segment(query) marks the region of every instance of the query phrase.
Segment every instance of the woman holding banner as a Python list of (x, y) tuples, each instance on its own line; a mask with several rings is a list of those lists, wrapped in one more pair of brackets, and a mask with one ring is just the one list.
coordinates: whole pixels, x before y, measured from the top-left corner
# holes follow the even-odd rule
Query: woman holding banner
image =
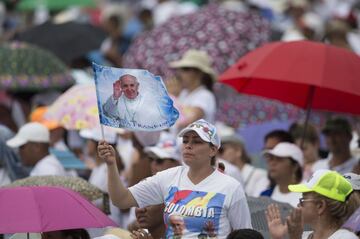
[[(206, 235), (211, 238), (225, 238), (233, 230), (244, 228), (251, 228), (251, 218), (243, 189), (239, 182), (213, 168), (211, 162), (215, 156), (220, 146), (220, 140), (213, 125), (204, 120), (199, 120), (185, 127), (179, 134), (183, 141), (182, 150), (182, 159), (187, 166), (181, 166), (162, 171), (127, 189), (121, 182), (116, 165), (114, 149), (108, 143), (101, 141), (98, 146), (98, 154), (107, 162), (108, 172), (108, 184), (110, 196), (115, 205), (120, 208), (141, 207), (165, 203), (164, 216), (164, 222), (167, 227), (166, 238), (173, 238), (181, 233), (182, 238), (196, 238), (200, 235)], [(181, 232), (173, 227), (174, 221), (174, 215), (183, 223)]]

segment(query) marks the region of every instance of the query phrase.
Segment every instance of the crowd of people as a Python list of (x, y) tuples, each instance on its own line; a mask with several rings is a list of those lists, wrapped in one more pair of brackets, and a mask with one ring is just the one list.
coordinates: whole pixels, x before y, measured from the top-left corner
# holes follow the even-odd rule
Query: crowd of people
[[(6, 186), (15, 180), (27, 177), (53, 175), (83, 178), (110, 196), (110, 218), (120, 227), (103, 235), (102, 239), (141, 238), (267, 238), (253, 224), (248, 198), (257, 198), (261, 203), (262, 197), (269, 197), (272, 202), (263, 213), (267, 222), (269, 235), (273, 239), (289, 238), (294, 239), (359, 239), (359, 229), (346, 226), (352, 215), (359, 213), (360, 201), (360, 170), (358, 125), (347, 117), (333, 115), (320, 127), (307, 123), (294, 122), (287, 130), (281, 129), (270, 130), (263, 139), (263, 151), (258, 155), (251, 155), (246, 148), (247, 143), (233, 127), (229, 130), (219, 126), (216, 116), (218, 108), (214, 89), (218, 75), (212, 65), (212, 59), (206, 51), (190, 48), (179, 59), (167, 63), (175, 75), (170, 79), (164, 79), (167, 89), (180, 113), (180, 117), (171, 128), (156, 132), (134, 131), (98, 125), (94, 128), (78, 130), (66, 130), (60, 121), (50, 121), (45, 116), (48, 109), (62, 92), (19, 92), (0, 89), (0, 186)], [(172, 17), (195, 12), (204, 4), (214, 4), (245, 7), (266, 19), (272, 30), (271, 39), (288, 41), (305, 39), (325, 42), (360, 53), (358, 26), (360, 22), (359, 2), (355, 0), (337, 1), (295, 0), (191, 1), (135, 1), (112, 5), (105, 3), (99, 18), (98, 11), (77, 11), (71, 20), (78, 20), (100, 24), (109, 35), (97, 52), (72, 61), (68, 66), (81, 69), (86, 75), (86, 67), (92, 61), (117, 67), (123, 67), (123, 57), (131, 43), (137, 36), (167, 21)], [(31, 21), (15, 10), (17, 1), (0, 2), (1, 41), (15, 40), (24, 29), (49, 19), (60, 19), (59, 15), (51, 16), (52, 12), (43, 13), (44, 9), (36, 9)], [(106, 114), (134, 119), (134, 115), (122, 115), (114, 105), (119, 101), (131, 100), (136, 97), (138, 81), (127, 75), (114, 84), (114, 90), (103, 107)], [(43, 232), (40, 238), (74, 238), (87, 239), (92, 236), (84, 229)], [(85, 166), (81, 169), (76, 169), (64, 164), (57, 151), (71, 152)], [(281, 204), (289, 204), (293, 209), (286, 219), (281, 213)], [(105, 211), (102, 202), (94, 201), (94, 205)], [(261, 161), (265, 168), (253, 161)], [(320, 142), (323, 137), (325, 146)]]

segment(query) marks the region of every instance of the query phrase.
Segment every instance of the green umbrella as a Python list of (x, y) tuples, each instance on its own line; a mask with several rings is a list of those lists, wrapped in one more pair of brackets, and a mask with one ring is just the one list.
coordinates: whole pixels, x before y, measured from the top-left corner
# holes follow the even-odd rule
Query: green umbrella
[(67, 8), (71, 6), (92, 7), (96, 7), (94, 0), (21, 0), (17, 6), (18, 9), (21, 10), (27, 11), (36, 9), (38, 6), (42, 5), (46, 7), (47, 9), (52, 10), (61, 10)]
[(13, 42), (0, 45), (0, 89), (16, 91), (34, 91), (53, 88), (60, 89), (66, 88), (74, 83), (74, 81), (68, 69), (64, 63), (51, 53), (35, 46), (19, 42)]

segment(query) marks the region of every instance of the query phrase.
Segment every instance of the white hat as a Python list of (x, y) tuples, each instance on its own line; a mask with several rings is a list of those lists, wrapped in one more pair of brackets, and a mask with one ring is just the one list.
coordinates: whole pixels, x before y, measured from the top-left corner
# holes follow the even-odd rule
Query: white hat
[(158, 157), (161, 159), (173, 159), (177, 161), (180, 161), (181, 159), (180, 152), (175, 139), (167, 139), (169, 140), (164, 140), (160, 142), (155, 146), (151, 147), (147, 147), (145, 148), (145, 152), (149, 152), (153, 153)]
[(210, 75), (213, 81), (216, 81), (216, 74), (212, 68), (211, 65), (211, 60), (207, 53), (204, 51), (192, 49), (191, 49), (187, 51), (186, 51), (181, 59), (177, 61), (170, 62), (170, 67), (174, 68), (178, 68), (189, 67), (200, 69), (199, 70)]
[(347, 173), (343, 175), (351, 184), (354, 191), (355, 189), (356, 191), (360, 190), (360, 175), (353, 173)]
[(278, 143), (273, 149), (264, 151), (264, 154), (268, 154), (279, 157), (288, 157), (294, 160), (302, 167), (303, 167), (303, 154), (300, 148), (296, 145), (292, 143), (284, 142), (280, 142), (282, 143)]
[(203, 119), (201, 119), (192, 123), (182, 130), (178, 135), (179, 137), (183, 137), (184, 134), (190, 131), (194, 131), (198, 134), (201, 139), (214, 145), (219, 149), (221, 145), (221, 142), (219, 137), (215, 126), (208, 122)]
[(313, 29), (317, 37), (321, 37), (324, 31), (324, 25), (321, 18), (316, 14), (311, 12), (306, 12), (301, 18), (302, 23), (308, 28)]
[(7, 145), (14, 148), (19, 147), (29, 142), (49, 143), (50, 141), (50, 134), (48, 129), (43, 125), (37, 122), (33, 122), (25, 124), (21, 127), (16, 135), (12, 138), (7, 141), (6, 142)]
[(96, 141), (105, 140), (107, 142), (111, 144), (115, 144), (117, 140), (117, 132), (116, 130), (109, 127), (107, 127), (103, 126), (104, 134), (104, 140), (103, 138), (102, 134), (101, 129), (100, 127), (96, 127), (91, 129), (86, 129), (80, 130), (80, 136), (86, 139), (90, 139)]

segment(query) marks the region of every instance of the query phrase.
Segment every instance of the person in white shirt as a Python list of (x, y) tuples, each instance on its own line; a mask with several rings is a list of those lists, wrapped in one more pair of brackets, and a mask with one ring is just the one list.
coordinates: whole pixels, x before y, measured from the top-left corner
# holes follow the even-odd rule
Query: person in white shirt
[[(170, 168), (177, 167), (181, 165), (181, 157), (179, 148), (175, 139), (170, 138), (159, 141), (156, 146), (150, 147), (145, 147), (145, 152), (147, 156), (151, 163), (151, 174), (154, 175), (157, 173)], [(159, 204), (135, 209), (136, 221), (129, 227), (130, 231), (139, 230), (143, 229), (147, 229), (153, 238), (165, 238), (165, 231), (166, 229), (162, 217), (164, 209), (164, 204)]]
[(252, 227), (250, 214), (244, 191), (240, 183), (231, 177), (222, 173), (211, 166), (211, 162), (214, 158), (220, 146), (220, 140), (213, 125), (201, 119), (191, 124), (178, 134), (183, 139), (182, 152), (182, 160), (187, 165), (167, 169), (152, 176), (127, 189), (119, 179), (114, 156), (114, 149), (104, 141), (100, 142), (98, 148), (99, 156), (105, 160), (108, 166), (109, 192), (112, 200), (119, 208), (128, 208), (134, 206), (142, 207), (164, 203), (164, 222), (167, 227), (166, 238), (172, 238), (175, 234), (173, 230), (169, 225), (169, 218), (173, 213), (182, 214), (185, 224), (185, 229), (182, 238), (195, 238), (199, 235), (215, 236), (220, 239), (225, 237), (233, 230)]
[(222, 148), (221, 152), (220, 157), (226, 160), (237, 167), (241, 172), (242, 179), (245, 191), (248, 196), (257, 197), (261, 195), (259, 194), (268, 187), (269, 183), (267, 173), (264, 169), (257, 168), (251, 165), (251, 159), (248, 155), (246, 151), (245, 146), (241, 139), (235, 135), (230, 135), (222, 138)]
[(111, 95), (103, 106), (104, 113), (110, 117), (117, 118), (120, 120), (124, 120), (128, 122), (135, 122), (137, 119), (136, 115), (137, 113), (144, 103), (142, 95), (139, 92), (139, 83), (136, 77), (128, 74), (124, 74), (113, 84), (113, 94)]
[[(96, 149), (98, 141), (102, 139), (106, 140), (110, 144), (116, 149), (116, 145), (117, 135), (116, 129), (107, 126), (103, 126), (103, 136), (101, 130), (100, 125), (91, 129), (84, 129), (80, 131), (80, 136), (86, 139), (86, 152), (88, 159), (94, 161), (94, 166), (89, 177), (88, 182), (96, 186), (103, 191), (106, 192), (108, 191), (107, 174), (107, 168), (105, 163), (102, 159), (98, 157), (97, 151)], [(128, 212), (122, 212), (110, 202), (110, 213), (109, 217), (114, 221), (121, 227), (127, 227), (131, 219)], [(123, 171), (124, 167), (122, 159), (116, 150), (116, 157), (118, 169), (121, 173)], [(102, 204), (102, 201), (97, 201), (96, 204)]]
[(301, 193), (289, 192), (288, 185), (297, 183), (301, 183), (302, 177), (303, 154), (300, 148), (293, 143), (281, 142), (276, 145), (273, 149), (264, 151), (264, 157), (267, 159), (269, 175), (275, 182), (275, 186), (271, 192), (266, 195), (277, 201), (288, 203), (294, 207), (296, 207), (298, 203), (298, 199), (301, 197)]
[[(302, 198), (299, 199), (298, 207), (288, 216), (286, 224), (282, 224), (279, 209), (275, 204), (269, 205), (266, 215), (270, 234), (272, 239), (283, 239), (288, 233), (290, 239), (358, 239), (354, 233), (346, 229), (341, 228), (344, 223), (354, 211), (352, 204), (357, 203), (349, 196), (353, 191), (352, 185), (341, 175), (335, 171), (325, 170), (317, 170), (306, 183), (293, 185), (289, 185), (289, 190), (293, 192), (302, 193)], [(309, 224), (313, 231), (307, 231), (303, 232), (303, 223)]]
[(35, 122), (31, 122), (26, 124), (21, 127), (16, 135), (12, 138), (6, 141), (6, 144), (10, 147), (15, 148), (19, 148), (20, 157), (24, 166), (28, 166), (33, 167), (30, 173), (30, 176), (38, 176), (51, 175), (68, 176), (65, 170), (57, 158), (49, 153), (50, 137), (49, 131), (46, 127), (39, 123)]
[[(118, 80), (113, 83), (113, 93), (102, 106), (105, 115), (119, 123), (118, 127), (125, 128), (142, 127), (154, 125), (162, 123), (167, 120), (168, 117), (160, 105), (160, 103), (155, 94), (146, 94), (140, 90), (140, 85), (139, 81), (135, 76), (128, 74), (123, 74)], [(147, 106), (151, 104), (151, 108)]]
[(310, 178), (314, 171), (313, 166), (321, 159), (319, 154), (320, 142), (320, 138), (316, 128), (311, 124), (306, 125), (306, 131), (304, 134), (305, 125), (296, 123), (294, 123), (289, 130), (294, 139), (294, 143), (302, 149), (304, 157), (303, 176), (304, 181)]
[(359, 163), (359, 159), (353, 158), (351, 154), (350, 148), (350, 144), (352, 137), (352, 131), (350, 123), (344, 118), (335, 118), (327, 121), (325, 126), (322, 131), (325, 136), (326, 141), (329, 151), (329, 155), (327, 159), (318, 161), (313, 165), (313, 170), (326, 169), (334, 170), (342, 174), (352, 172), (353, 168)]

